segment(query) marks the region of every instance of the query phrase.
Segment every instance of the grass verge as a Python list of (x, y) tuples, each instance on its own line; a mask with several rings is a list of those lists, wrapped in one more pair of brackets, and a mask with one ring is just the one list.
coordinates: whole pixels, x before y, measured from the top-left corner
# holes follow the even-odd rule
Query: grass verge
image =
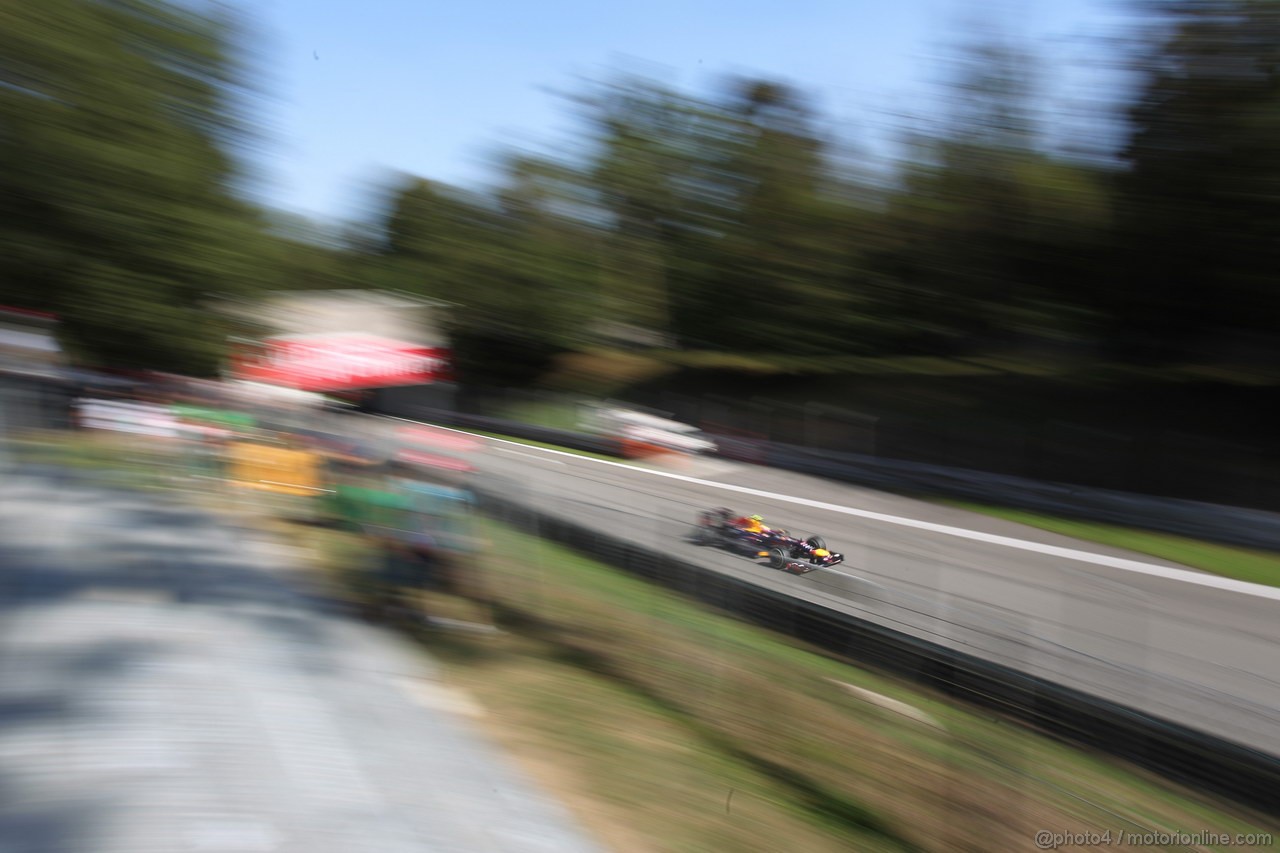
[(1280, 586), (1280, 554), (1212, 543), (1180, 536), (1088, 521), (1045, 515), (1016, 509), (951, 500), (939, 500), (941, 504), (980, 513), (1084, 540), (1121, 548), (1175, 562), (1218, 575), (1265, 585)]
[[(1260, 820), (1117, 763), (945, 702), (900, 681), (875, 675), (705, 608), (537, 537), (488, 521), (489, 552), (474, 569), (486, 582), (482, 605), (429, 595), (422, 603), (437, 614), (465, 618), (491, 612), (505, 633), (497, 635), (421, 633), (426, 648), (445, 663), (451, 678), (484, 706), (489, 731), (568, 801), (595, 832), (618, 850), (965, 850), (1028, 849), (1037, 830), (1234, 831), (1267, 828)], [(365, 580), (358, 543), (341, 532), (309, 530), (330, 575), (352, 590)]]
[(501, 418), (526, 424), (554, 429), (570, 431), (582, 431), (578, 409), (569, 403), (549, 402), (527, 402), (512, 404), (497, 414)]
[(139, 437), (108, 433), (32, 433), (11, 443), (10, 450), (15, 461), (26, 464), (54, 465), (85, 474), (110, 484), (145, 490), (172, 490), (176, 476), (198, 473), (196, 457), (186, 457), (175, 451), (175, 446)]

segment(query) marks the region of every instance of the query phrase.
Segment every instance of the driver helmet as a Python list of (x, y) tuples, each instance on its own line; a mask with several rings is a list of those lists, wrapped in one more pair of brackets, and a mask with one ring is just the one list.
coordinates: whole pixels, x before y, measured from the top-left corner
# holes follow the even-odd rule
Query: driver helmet
[(758, 515), (750, 515), (749, 520), (756, 522), (762, 522), (763, 520), (762, 516)]

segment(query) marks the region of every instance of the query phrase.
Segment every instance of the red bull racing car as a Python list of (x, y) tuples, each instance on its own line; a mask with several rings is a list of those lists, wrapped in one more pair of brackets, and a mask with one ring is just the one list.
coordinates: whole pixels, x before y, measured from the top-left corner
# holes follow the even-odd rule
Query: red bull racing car
[(725, 507), (702, 512), (699, 516), (693, 539), (696, 544), (717, 546), (758, 558), (767, 558), (771, 567), (797, 574), (803, 574), (819, 568), (834, 566), (844, 561), (844, 555), (829, 550), (822, 536), (813, 535), (802, 539), (791, 535), (786, 529), (764, 527), (759, 516), (739, 517)]

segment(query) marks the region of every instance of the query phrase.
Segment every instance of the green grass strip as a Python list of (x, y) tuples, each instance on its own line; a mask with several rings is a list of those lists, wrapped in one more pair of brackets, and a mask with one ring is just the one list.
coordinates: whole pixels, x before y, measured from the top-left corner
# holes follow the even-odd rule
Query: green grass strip
[(1149, 555), (1222, 576), (1265, 585), (1280, 586), (1280, 554), (1212, 543), (1181, 536), (1081, 520), (1044, 515), (1027, 511), (960, 501), (945, 500), (938, 503), (987, 515), (1088, 541)]

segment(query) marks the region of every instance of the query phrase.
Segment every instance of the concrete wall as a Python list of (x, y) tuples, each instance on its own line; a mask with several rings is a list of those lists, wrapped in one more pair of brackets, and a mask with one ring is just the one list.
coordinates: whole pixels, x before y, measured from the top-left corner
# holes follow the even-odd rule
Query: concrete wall
[(450, 345), (444, 330), (443, 307), (383, 291), (310, 291), (272, 294), (264, 300), (248, 303), (218, 303), (219, 310), (248, 324), (253, 330), (244, 332), (250, 337), (349, 333), (359, 333), (388, 337), (419, 345), (444, 347)]
[(290, 335), (359, 332), (430, 346), (446, 346), (447, 342), (436, 311), (429, 307), (416, 305), (406, 300), (372, 292), (353, 295), (346, 292), (279, 295), (267, 301), (262, 307), (258, 319), (277, 329), (277, 334)]
[(453, 411), (455, 403), (456, 386), (451, 383), (437, 383), (432, 385), (405, 386), (379, 389), (373, 390), (364, 402), (368, 410), (375, 413), (412, 419), (423, 418), (435, 413)]

